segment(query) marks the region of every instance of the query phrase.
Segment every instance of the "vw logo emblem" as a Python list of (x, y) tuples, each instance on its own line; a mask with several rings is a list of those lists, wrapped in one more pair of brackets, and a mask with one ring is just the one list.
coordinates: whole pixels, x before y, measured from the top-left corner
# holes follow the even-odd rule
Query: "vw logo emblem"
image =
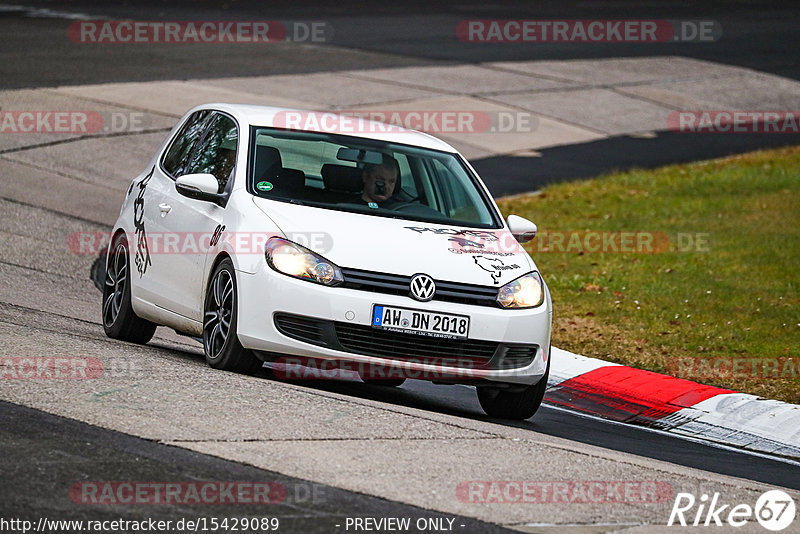
[(430, 276), (423, 274), (417, 274), (412, 277), (410, 283), (410, 292), (412, 297), (420, 301), (430, 301), (434, 296), (436, 288), (434, 281)]

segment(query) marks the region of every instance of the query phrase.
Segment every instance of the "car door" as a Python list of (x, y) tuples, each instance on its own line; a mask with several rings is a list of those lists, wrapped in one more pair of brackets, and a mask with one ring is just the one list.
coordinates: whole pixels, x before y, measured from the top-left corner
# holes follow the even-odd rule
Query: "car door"
[(212, 113), (210, 110), (200, 110), (190, 115), (167, 145), (166, 149), (157, 162), (144, 179), (135, 183), (132, 194), (136, 195), (134, 210), (134, 225), (136, 234), (133, 239), (133, 250), (138, 279), (133, 289), (136, 297), (160, 307), (166, 307), (171, 300), (174, 282), (165, 258), (163, 242), (164, 238), (166, 208), (165, 197), (170, 190), (174, 190), (174, 181), (176, 177), (183, 174), (198, 143), (201, 139), (210, 121)]
[[(160, 273), (166, 282), (161, 305), (171, 311), (196, 321), (202, 321), (203, 288), (206, 257), (212, 248), (208, 245), (211, 237), (223, 229), (224, 208), (212, 202), (189, 198), (180, 194), (173, 184), (166, 188), (159, 203), (160, 217), (155, 226), (159, 232), (163, 234)], [(210, 118), (201, 138), (193, 148), (186, 164), (180, 171), (180, 175), (200, 173), (213, 174), (217, 180), (219, 194), (228, 191), (234, 172), (239, 136), (238, 127), (234, 119), (226, 114), (215, 112)]]

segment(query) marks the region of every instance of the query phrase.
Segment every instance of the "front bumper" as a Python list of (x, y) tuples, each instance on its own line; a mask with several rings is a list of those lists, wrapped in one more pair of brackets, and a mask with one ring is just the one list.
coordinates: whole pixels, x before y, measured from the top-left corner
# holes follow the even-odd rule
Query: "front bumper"
[[(266, 265), (254, 274), (237, 271), (239, 301), (238, 310), (238, 337), (245, 348), (276, 354), (349, 361), (378, 366), (391, 366), (427, 376), (451, 375), (464, 377), (464, 358), (469, 359), (477, 377), (483, 380), (529, 385), (537, 383), (544, 374), (549, 356), (552, 310), (549, 291), (542, 306), (532, 309), (512, 310), (442, 301), (419, 302), (406, 296), (369, 292), (339, 287), (327, 287), (285, 276), (271, 270)], [(348, 344), (342, 340), (342, 334), (357, 330), (362, 339), (370, 330), (373, 304), (411, 308), (470, 316), (469, 338), (461, 345), (444, 343), (440, 358), (390, 356), (392, 351), (376, 350), (374, 354), (362, 345)], [(325, 343), (312, 339), (304, 340), (276, 324), (276, 317), (303, 317), (326, 326)], [(440, 341), (411, 334), (400, 334), (411, 337), (423, 355), (434, 349)], [(531, 358), (503, 360), (509, 348), (519, 348), (523, 346), (535, 351)], [(479, 346), (490, 353), (485, 365), (472, 358)], [(378, 339), (377, 343), (390, 344), (392, 339)], [(431, 345), (426, 353), (424, 345)]]

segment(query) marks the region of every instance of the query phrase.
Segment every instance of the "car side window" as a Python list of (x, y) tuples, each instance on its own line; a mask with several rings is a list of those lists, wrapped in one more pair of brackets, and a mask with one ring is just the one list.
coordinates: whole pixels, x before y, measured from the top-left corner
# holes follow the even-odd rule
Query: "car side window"
[(419, 197), (408, 160), (407, 156), (399, 153), (392, 154), (398, 162), (401, 172), (400, 176), (402, 189), (410, 198), (415, 199)]
[(201, 110), (192, 114), (173, 139), (170, 146), (163, 159), (162, 164), (165, 171), (174, 178), (183, 174), (194, 146), (200, 138), (205, 127), (211, 110)]
[(215, 176), (219, 185), (218, 193), (223, 193), (234, 168), (236, 160), (238, 136), (238, 131), (235, 121), (226, 115), (218, 114), (214, 119), (206, 134), (195, 151), (191, 161), (186, 170), (186, 174), (203, 173), (208, 173)]

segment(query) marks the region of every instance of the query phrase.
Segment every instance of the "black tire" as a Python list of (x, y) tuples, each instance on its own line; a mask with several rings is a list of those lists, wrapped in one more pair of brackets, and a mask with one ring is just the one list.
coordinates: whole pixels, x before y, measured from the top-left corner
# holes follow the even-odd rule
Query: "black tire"
[(509, 391), (497, 388), (487, 387), (477, 387), (477, 394), (480, 405), (486, 414), (492, 417), (515, 420), (525, 420), (533, 416), (538, 410), (542, 402), (547, 386), (549, 374), (551, 353), (548, 353), (548, 361), (546, 371), (544, 375), (537, 384), (527, 387), (521, 391)]
[(93, 262), (90, 273), (90, 277), (98, 290), (103, 292), (104, 288), (106, 274), (105, 270), (107, 265), (107, 255), (108, 251), (104, 249)]
[(252, 352), (242, 347), (237, 334), (237, 313), (238, 297), (234, 267), (230, 259), (226, 258), (219, 263), (212, 273), (204, 302), (203, 329), (203, 342), (205, 357), (208, 364), (216, 369), (249, 374), (256, 372), (263, 364)]
[(131, 306), (130, 267), (130, 258), (128, 242), (125, 234), (119, 234), (114, 240), (106, 261), (101, 312), (104, 331), (108, 337), (125, 341), (141, 344), (147, 343), (154, 335), (157, 325), (137, 316)]

